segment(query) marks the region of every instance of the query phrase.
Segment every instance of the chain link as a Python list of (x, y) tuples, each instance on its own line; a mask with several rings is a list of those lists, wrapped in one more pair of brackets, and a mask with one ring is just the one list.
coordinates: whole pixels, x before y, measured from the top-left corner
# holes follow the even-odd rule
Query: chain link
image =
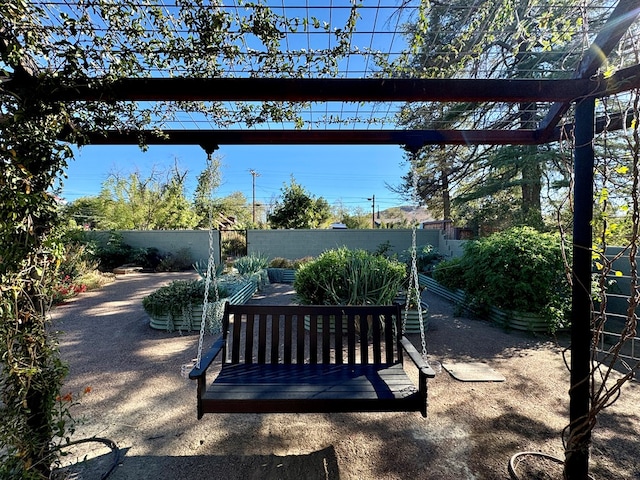
[[(405, 329), (411, 300), (413, 298), (417, 307), (419, 326), (421, 337), (422, 356), (426, 361), (427, 355), (427, 345), (424, 325), (424, 321), (418, 273), (417, 264), (417, 247), (416, 243), (417, 229), (417, 219), (414, 209), (414, 214), (412, 231), (411, 254), (411, 269), (409, 279), (403, 324), (403, 334)], [(417, 208), (419, 207), (418, 184), (417, 161), (417, 152), (413, 151), (410, 156), (412, 188), (412, 197), (413, 205)]]
[[(209, 290), (213, 281), (215, 296), (215, 302), (219, 302), (219, 294), (216, 273), (213, 226), (213, 203), (209, 202), (209, 211), (208, 211), (209, 253), (205, 282), (203, 306), (203, 311), (201, 321), (196, 362), (196, 368), (200, 368), (206, 325), (209, 315)], [(208, 196), (210, 199), (212, 195), (213, 181), (212, 154), (208, 151), (207, 156), (207, 168), (209, 175), (209, 189)], [(217, 309), (214, 309), (214, 318), (217, 318)]]

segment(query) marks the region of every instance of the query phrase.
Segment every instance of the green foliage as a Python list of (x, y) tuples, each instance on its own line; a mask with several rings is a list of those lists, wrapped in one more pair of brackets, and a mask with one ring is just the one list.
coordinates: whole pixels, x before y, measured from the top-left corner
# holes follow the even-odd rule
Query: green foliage
[[(181, 315), (185, 309), (189, 308), (193, 305), (200, 305), (204, 303), (205, 281), (201, 279), (195, 280), (176, 280), (167, 285), (160, 288), (142, 299), (143, 307), (148, 314), (153, 315)], [(218, 293), (221, 299), (229, 294), (222, 284), (218, 283)], [(209, 299), (212, 300), (216, 298), (216, 284), (211, 284), (209, 291)]]
[(302, 304), (357, 305), (378, 305), (391, 304), (397, 293), (406, 275), (406, 269), (402, 263), (379, 256), (374, 255), (364, 250), (352, 250), (342, 247), (337, 249), (329, 250), (323, 253), (316, 259), (305, 264), (298, 269), (294, 283), (294, 288)]
[[(208, 260), (198, 260), (192, 265), (195, 271), (197, 272), (201, 279), (206, 279), (208, 272)], [(224, 263), (220, 263), (215, 266), (215, 273), (214, 271), (215, 278), (219, 278), (223, 275), (225, 268)]]
[(221, 243), (221, 248), (223, 255), (230, 256), (240, 256), (246, 253), (246, 237), (243, 235), (237, 235), (230, 238), (225, 238)]
[(103, 183), (100, 195), (103, 223), (108, 229), (122, 230), (133, 229), (144, 230), (167, 229), (184, 229), (193, 228), (197, 223), (197, 217), (185, 195), (185, 185), (186, 171), (181, 171), (177, 164), (167, 172), (152, 171), (147, 177), (143, 177), (140, 172), (135, 171), (125, 176), (113, 174)]
[(571, 298), (570, 289), (565, 273), (565, 266), (561, 241), (558, 235), (539, 232), (530, 227), (516, 227), (480, 240), (467, 242), (464, 254), (459, 260), (441, 262), (435, 269), (434, 278), (450, 289), (462, 288), (477, 308), (493, 306), (504, 310), (542, 314), (549, 319), (549, 329), (552, 331), (559, 327), (567, 325)]
[(300, 269), (302, 266), (314, 260), (314, 257), (310, 256), (300, 258), (296, 259), (293, 260), (293, 269), (296, 270)]
[[(427, 273), (431, 273), (435, 265), (442, 260), (443, 257), (433, 245), (426, 244), (416, 246), (416, 266), (419, 272)], [(412, 259), (411, 258), (411, 249), (407, 249), (400, 254), (399, 259), (405, 263), (410, 267)]]
[(296, 183), (293, 177), (290, 184), (282, 187), (282, 200), (277, 203), (272, 214), (268, 216), (268, 220), (273, 228), (298, 229), (302, 229), (317, 228), (329, 219), (331, 215), (330, 208), (325, 199), (321, 197), (317, 199), (307, 193), (303, 187)]
[(291, 260), (281, 257), (275, 257), (269, 261), (268, 268), (272, 268), (293, 269), (293, 263)]
[(446, 288), (453, 291), (465, 288), (464, 273), (465, 269), (462, 256), (449, 259), (438, 262), (433, 271), (433, 277), (435, 280)]
[(269, 265), (268, 257), (259, 253), (253, 253), (249, 255), (241, 257), (235, 260), (234, 265), (240, 275), (245, 276), (249, 276), (267, 268)]
[(99, 264), (100, 271), (111, 271), (115, 268), (125, 265), (137, 265), (146, 267), (153, 263), (158, 264), (160, 260), (160, 256), (156, 250), (151, 251), (141, 248), (134, 248), (124, 242), (121, 234), (111, 231), (106, 242), (98, 242), (95, 248), (94, 254)]
[(161, 272), (166, 272), (170, 271), (175, 272), (188, 270), (192, 268), (192, 256), (189, 248), (185, 247), (175, 252), (167, 254), (161, 261), (156, 268), (156, 271)]
[(388, 257), (391, 255), (389, 253), (393, 247), (390, 241), (388, 240), (378, 245), (373, 253), (374, 255)]

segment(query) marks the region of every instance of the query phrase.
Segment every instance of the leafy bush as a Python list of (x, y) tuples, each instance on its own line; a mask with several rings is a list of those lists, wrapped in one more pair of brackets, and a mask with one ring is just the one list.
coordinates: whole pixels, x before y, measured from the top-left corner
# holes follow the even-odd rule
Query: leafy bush
[(458, 260), (441, 262), (434, 273), (434, 278), (448, 288), (463, 288), (476, 308), (492, 306), (505, 310), (542, 314), (550, 319), (550, 331), (566, 324), (571, 299), (570, 288), (566, 278), (561, 241), (558, 235), (547, 233), (541, 233), (530, 227), (516, 227), (483, 239), (467, 243), (462, 258)]
[(465, 289), (464, 268), (462, 256), (450, 259), (441, 261), (435, 267), (433, 271), (433, 277), (435, 280), (446, 288), (453, 291), (460, 289)]
[(281, 257), (275, 257), (269, 262), (268, 267), (270, 268), (274, 268), (293, 269), (293, 263), (291, 260)]
[[(443, 256), (439, 252), (432, 244), (425, 244), (416, 246), (416, 264), (419, 272), (430, 273), (433, 271), (435, 265), (442, 260)], [(410, 266), (411, 264), (411, 250), (407, 249), (400, 254), (400, 259)]]
[(222, 253), (225, 255), (237, 256), (241, 255), (246, 252), (247, 247), (246, 242), (246, 238), (238, 236), (237, 237), (229, 238), (222, 241), (221, 245)]
[(302, 266), (314, 260), (314, 257), (310, 256), (306, 256), (298, 259), (293, 260), (293, 270), (297, 270)]
[(372, 254), (364, 250), (350, 250), (343, 247), (324, 252), (316, 259), (300, 267), (297, 272), (294, 287), (298, 297), (303, 304), (353, 305), (377, 305), (391, 304), (399, 289), (406, 275), (406, 268), (402, 263)]
[[(161, 287), (149, 295), (143, 298), (143, 307), (148, 314), (153, 315), (165, 315), (170, 313), (173, 315), (181, 315), (184, 309), (188, 308), (192, 305), (196, 305), (203, 304), (204, 300), (205, 284), (204, 280), (199, 279), (197, 280), (176, 280), (165, 286)], [(221, 298), (229, 295), (224, 285), (220, 283), (218, 285), (218, 293)], [(215, 299), (215, 285), (211, 284), (209, 291), (209, 297), (211, 300)]]
[(123, 242), (122, 235), (115, 232), (111, 232), (106, 243), (97, 245), (94, 254), (99, 264), (100, 271), (110, 271), (118, 267), (125, 265), (142, 265), (142, 260), (147, 256), (147, 249), (134, 248)]
[(189, 248), (185, 247), (173, 253), (171, 253), (164, 257), (158, 265), (155, 270), (159, 272), (168, 272), (185, 271), (192, 268), (192, 256)]

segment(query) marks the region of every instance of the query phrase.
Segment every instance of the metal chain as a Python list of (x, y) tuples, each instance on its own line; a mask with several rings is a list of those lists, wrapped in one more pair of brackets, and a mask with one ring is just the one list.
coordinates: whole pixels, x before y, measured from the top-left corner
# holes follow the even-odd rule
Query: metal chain
[[(414, 298), (417, 308), (420, 332), (421, 336), (422, 356), (426, 361), (427, 355), (427, 346), (426, 337), (424, 329), (424, 320), (421, 299), (417, 263), (417, 248), (416, 241), (417, 219), (414, 210), (414, 215), (412, 231), (411, 254), (411, 268), (407, 293), (407, 298), (403, 323), (403, 330), (405, 329), (406, 321), (408, 315), (411, 299)], [(412, 187), (412, 198), (413, 204), (416, 208), (419, 206), (418, 195), (417, 152), (413, 151), (410, 157), (411, 165)]]
[[(196, 362), (196, 368), (200, 369), (205, 332), (209, 309), (209, 290), (213, 280), (215, 295), (215, 302), (219, 302), (219, 292), (216, 271), (214, 245), (213, 224), (213, 205), (210, 201), (208, 214), (209, 252), (205, 282), (203, 306)], [(212, 153), (207, 151), (207, 168), (209, 175), (209, 198), (211, 197), (213, 184)]]

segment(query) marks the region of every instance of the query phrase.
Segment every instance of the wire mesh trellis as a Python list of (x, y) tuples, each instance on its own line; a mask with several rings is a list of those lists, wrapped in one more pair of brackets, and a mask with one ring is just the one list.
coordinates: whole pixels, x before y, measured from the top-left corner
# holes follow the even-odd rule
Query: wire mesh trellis
[[(209, 77), (378, 78), (382, 77), (425, 78), (571, 78), (581, 57), (615, 7), (615, 2), (554, 0), (513, 9), (510, 2), (432, 2), (385, 0), (362, 2), (350, 0), (313, 1), (309, 0), (253, 2), (193, 0), (161, 0), (98, 2), (91, 0), (35, 0), (12, 30), (19, 41), (35, 33), (42, 38), (38, 68), (61, 72), (69, 61), (76, 61), (87, 78), (108, 76), (116, 66), (128, 65), (130, 77)], [(402, 102), (303, 102), (292, 104), (273, 102), (165, 102), (153, 105), (137, 102), (130, 109), (152, 119), (152, 128), (183, 129), (365, 129), (394, 128), (402, 118)], [(448, 115), (431, 115), (430, 129), (470, 128), (514, 129), (533, 128), (551, 107), (548, 103), (524, 106), (501, 104), (458, 104), (447, 107)], [(639, 40), (638, 25), (633, 26), (613, 53), (606, 68), (623, 68), (635, 62), (632, 52)], [(523, 110), (534, 109), (525, 115), (530, 123), (522, 125)], [(452, 122), (451, 111), (458, 111), (457, 121)]]

